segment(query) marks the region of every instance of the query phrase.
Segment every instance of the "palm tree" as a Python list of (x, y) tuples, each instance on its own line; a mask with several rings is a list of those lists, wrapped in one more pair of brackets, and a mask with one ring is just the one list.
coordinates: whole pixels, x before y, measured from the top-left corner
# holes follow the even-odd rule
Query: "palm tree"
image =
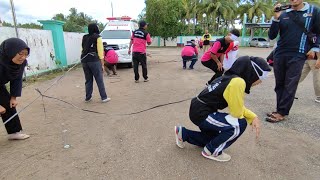
[(226, 25), (227, 20), (228, 21), (232, 22), (236, 15), (236, 13), (235, 13), (237, 8), (236, 4), (234, 0), (223, 0), (225, 1), (217, 0), (207, 0), (202, 7), (203, 7), (204, 12), (208, 15), (208, 19), (213, 22), (208, 24), (211, 25), (213, 25), (214, 29), (215, 30), (219, 32), (219, 28), (221, 25), (223, 21)]
[(239, 8), (238, 9), (238, 14), (241, 20), (242, 19), (245, 12), (248, 16), (248, 21), (251, 23), (254, 17), (258, 17), (258, 22), (263, 13), (265, 16), (270, 19), (273, 13), (272, 11), (273, 7), (273, 1), (271, 0), (265, 0), (263, 1), (254, 1), (248, 2), (244, 4), (240, 4)]

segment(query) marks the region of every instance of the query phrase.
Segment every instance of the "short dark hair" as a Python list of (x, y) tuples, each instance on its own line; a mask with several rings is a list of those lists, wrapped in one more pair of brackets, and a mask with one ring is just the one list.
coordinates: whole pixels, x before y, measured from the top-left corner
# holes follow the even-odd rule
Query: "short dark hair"
[(234, 36), (240, 37), (240, 31), (237, 29), (233, 29), (229, 31), (231, 32), (229, 33), (236, 35)]

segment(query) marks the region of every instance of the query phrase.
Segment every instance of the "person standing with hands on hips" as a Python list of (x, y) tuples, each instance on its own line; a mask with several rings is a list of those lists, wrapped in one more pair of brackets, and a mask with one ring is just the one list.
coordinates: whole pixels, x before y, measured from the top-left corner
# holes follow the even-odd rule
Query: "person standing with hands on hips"
[(152, 43), (150, 35), (146, 30), (148, 25), (145, 21), (144, 22), (143, 20), (139, 22), (139, 29), (135, 30), (132, 34), (132, 35), (129, 47), (128, 54), (131, 54), (131, 46), (132, 48), (132, 58), (134, 69), (135, 78), (135, 82), (138, 83), (140, 78), (138, 68), (141, 63), (144, 82), (148, 82), (147, 67), (147, 60), (146, 55), (147, 57), (146, 48), (146, 44), (150, 45)]
[[(21, 96), (22, 92), (22, 80), (24, 69), (27, 63), (26, 59), (30, 53), (30, 49), (25, 42), (20, 39), (16, 38), (9, 38), (1, 43), (0, 48), (0, 115), (3, 120), (5, 127), (7, 131), (9, 140), (23, 140), (29, 138), (30, 136), (21, 132), (22, 128), (20, 120), (18, 115), (14, 116), (10, 121), (6, 121), (17, 113), (16, 108), (18, 104), (16, 98)], [(5, 84), (6, 84), (10, 81), (10, 92), (7, 91)]]
[(271, 40), (275, 39), (279, 33), (280, 37), (277, 42), (277, 46), (274, 52), (274, 61), (273, 63), (275, 79), (276, 83), (275, 88), (277, 99), (277, 106), (275, 112), (268, 113), (266, 120), (273, 123), (283, 121), (289, 113), (294, 101), (295, 95), (301, 74), (305, 62), (308, 56), (310, 58), (315, 58), (315, 52), (319, 52), (320, 36), (320, 10), (314, 6), (310, 5), (302, 0), (290, 0), (290, 6), (286, 6), (290, 9), (281, 12), (282, 9), (281, 4), (277, 4), (274, 8), (275, 11), (270, 29), (268, 35)]

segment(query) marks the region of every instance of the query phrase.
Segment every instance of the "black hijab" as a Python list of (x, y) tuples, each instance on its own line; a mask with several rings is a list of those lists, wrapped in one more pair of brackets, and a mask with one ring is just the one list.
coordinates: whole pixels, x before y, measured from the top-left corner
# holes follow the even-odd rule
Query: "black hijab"
[(88, 29), (89, 35), (98, 34), (100, 33), (99, 29), (96, 23), (92, 23), (88, 25)]
[[(243, 56), (237, 59), (232, 66), (228, 71), (226, 71), (224, 75), (228, 76), (229, 75), (236, 75), (244, 79), (246, 83), (246, 87), (245, 91), (248, 95), (250, 93), (250, 89), (252, 85), (255, 81), (259, 80), (259, 78), (251, 62), (253, 62), (259, 66), (263, 71), (271, 71), (270, 67), (264, 59), (259, 57), (255, 57)], [(262, 76), (263, 72), (258, 68), (256, 68), (256, 69), (260, 76)]]
[(30, 51), (30, 49), (24, 41), (18, 38), (9, 38), (2, 42), (0, 46), (0, 65), (5, 69), (7, 77), (10, 80), (16, 79), (19, 75), (20, 74), (22, 69), (25, 67), (26, 63), (26, 61), (22, 64), (17, 64), (13, 63), (12, 59), (20, 52), (25, 49), (27, 49), (29, 55)]

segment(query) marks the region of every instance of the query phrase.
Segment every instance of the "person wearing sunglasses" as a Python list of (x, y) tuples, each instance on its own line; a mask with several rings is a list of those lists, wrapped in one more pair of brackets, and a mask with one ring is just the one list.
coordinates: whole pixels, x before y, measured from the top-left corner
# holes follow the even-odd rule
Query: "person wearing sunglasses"
[[(7, 131), (9, 140), (23, 140), (29, 138), (30, 136), (26, 134), (22, 133), (22, 128), (20, 120), (18, 115), (17, 115), (9, 121), (6, 121), (16, 113), (16, 107), (18, 104), (16, 98), (21, 96), (22, 90), (22, 80), (24, 69), (27, 63), (26, 59), (30, 53), (30, 49), (25, 42), (20, 39), (16, 38), (10, 38), (3, 41), (0, 46), (0, 113), (1, 117), (5, 123), (5, 127)], [(10, 93), (6, 88), (5, 84), (10, 83)]]
[[(174, 127), (176, 141), (176, 145), (181, 148), (185, 147), (184, 141), (197, 146), (203, 147), (202, 154), (205, 158), (222, 162), (229, 161), (231, 156), (223, 152), (227, 148), (239, 138), (245, 130), (248, 124), (252, 126), (252, 128), (256, 130), (256, 138), (258, 138), (260, 130), (260, 121), (257, 115), (244, 106), (245, 93), (249, 94), (251, 87), (259, 84), (268, 77), (268, 74), (271, 70), (268, 64), (263, 58), (257, 57), (242, 56), (236, 60), (229, 70), (225, 72), (222, 76), (216, 79), (209, 85), (196, 97), (192, 99), (189, 112), (189, 119), (201, 130), (199, 131), (190, 130), (180, 125)], [(228, 107), (230, 113), (226, 113), (219, 111)]]

